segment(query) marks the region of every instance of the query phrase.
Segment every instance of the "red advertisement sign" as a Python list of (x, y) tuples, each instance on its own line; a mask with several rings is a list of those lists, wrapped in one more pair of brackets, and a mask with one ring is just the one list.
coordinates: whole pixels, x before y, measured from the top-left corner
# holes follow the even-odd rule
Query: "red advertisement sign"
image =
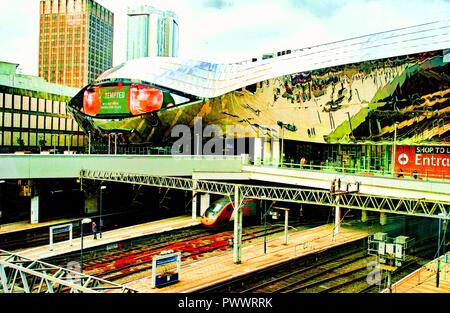
[(438, 178), (445, 178), (450, 179), (450, 146), (397, 146), (396, 149), (395, 172), (398, 176), (411, 176), (417, 178), (433, 177)]

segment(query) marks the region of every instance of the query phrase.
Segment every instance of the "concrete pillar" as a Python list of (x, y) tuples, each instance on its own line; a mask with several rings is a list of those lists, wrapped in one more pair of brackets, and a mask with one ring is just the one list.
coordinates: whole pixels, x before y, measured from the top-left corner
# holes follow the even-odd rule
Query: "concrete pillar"
[(270, 165), (272, 160), (271, 155), (271, 144), (270, 140), (266, 140), (265, 142), (264, 140), (263, 157), (263, 164), (266, 165)]
[(192, 194), (192, 218), (194, 221), (197, 217), (197, 196), (195, 191), (193, 191)]
[(193, 220), (197, 219), (197, 196), (196, 194), (197, 182), (195, 179), (193, 182), (193, 188), (194, 190), (192, 192), (192, 218)]
[(362, 210), (361, 213), (361, 221), (363, 222), (367, 222), (368, 218), (367, 212), (366, 210)]
[(382, 225), (386, 225), (387, 223), (387, 214), (384, 212), (380, 212), (380, 224)]
[(272, 158), (272, 165), (275, 166), (279, 166), (280, 160), (280, 144), (279, 140), (272, 140), (271, 144), (272, 144), (271, 150)]
[(242, 230), (243, 210), (239, 205), (241, 200), (239, 193), (239, 187), (235, 185), (234, 201), (234, 205), (235, 209), (233, 213), (235, 217), (234, 216), (234, 221), (233, 254), (233, 260), (235, 264), (241, 264), (242, 248)]
[(289, 211), (286, 207), (285, 212), (285, 223), (284, 228), (285, 236), (285, 240), (284, 245), (287, 245), (288, 243), (288, 221)]
[(33, 224), (39, 223), (39, 196), (37, 195), (32, 197), (31, 196), (30, 211), (30, 223)]
[(336, 195), (336, 203), (337, 203), (335, 207), (335, 221), (334, 226), (335, 224), (334, 231), (334, 235), (336, 235), (339, 233), (340, 229), (340, 224), (341, 212), (339, 204), (340, 196), (338, 195)]
[(253, 162), (254, 165), (261, 165), (261, 156), (263, 147), (262, 146), (262, 138), (253, 138), (251, 139), (253, 144), (252, 147), (251, 158)]
[(210, 204), (210, 194), (202, 194), (200, 198), (200, 215), (204, 216), (203, 215), (209, 206)]

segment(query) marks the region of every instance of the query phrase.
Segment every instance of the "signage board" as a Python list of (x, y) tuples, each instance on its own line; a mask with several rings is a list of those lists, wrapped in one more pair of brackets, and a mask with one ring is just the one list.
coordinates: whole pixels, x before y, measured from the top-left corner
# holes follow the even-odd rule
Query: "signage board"
[(408, 176), (418, 178), (430, 177), (439, 178), (450, 178), (450, 146), (397, 146), (396, 149), (395, 172), (398, 176)]

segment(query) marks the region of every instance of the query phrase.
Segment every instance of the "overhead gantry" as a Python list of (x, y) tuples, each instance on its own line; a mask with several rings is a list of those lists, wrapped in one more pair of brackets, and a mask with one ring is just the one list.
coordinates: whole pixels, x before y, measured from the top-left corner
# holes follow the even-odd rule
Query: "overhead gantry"
[(242, 241), (242, 218), (243, 214), (241, 206), (245, 198), (318, 205), (331, 206), (336, 208), (336, 212), (339, 213), (340, 208), (363, 210), (420, 217), (450, 219), (450, 202), (433, 200), (384, 196), (365, 194), (358, 192), (341, 192), (334, 190), (322, 190), (297, 188), (251, 185), (199, 180), (187, 178), (156, 176), (110, 171), (105, 171), (82, 169), (80, 173), (80, 180), (86, 179), (115, 182), (145, 185), (149, 186), (187, 190), (199, 193), (218, 194), (234, 198), (236, 208), (234, 222), (234, 263), (241, 263)]

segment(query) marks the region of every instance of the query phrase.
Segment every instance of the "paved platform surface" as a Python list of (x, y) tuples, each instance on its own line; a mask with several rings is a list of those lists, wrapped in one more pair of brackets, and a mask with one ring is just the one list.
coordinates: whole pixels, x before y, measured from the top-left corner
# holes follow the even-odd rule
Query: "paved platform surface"
[(25, 230), (33, 229), (38, 228), (49, 226), (52, 226), (60, 224), (68, 223), (81, 220), (81, 218), (68, 218), (64, 219), (58, 219), (50, 221), (32, 224), (27, 221), (23, 221), (12, 223), (6, 224), (2, 224), (0, 227), (0, 235), (5, 234), (17, 232)]
[[(436, 287), (437, 259), (434, 260), (397, 282), (392, 287), (392, 292), (395, 293), (450, 293), (450, 263), (443, 263), (443, 257), (441, 257), (440, 268), (439, 288)], [(384, 290), (384, 293), (388, 293), (388, 290)]]
[[(103, 232), (103, 235), (101, 239), (97, 236), (98, 240), (94, 240), (92, 234), (84, 236), (83, 245), (83, 249), (109, 244), (143, 236), (197, 225), (201, 224), (200, 218), (193, 220), (191, 216), (179, 216), (177, 217), (141, 224)], [(33, 259), (42, 259), (80, 250), (81, 244), (81, 238), (77, 238), (72, 240), (72, 245), (70, 245), (68, 241), (59, 242), (53, 245), (53, 250), (50, 250), (50, 245), (48, 245), (22, 250), (16, 250), (15, 253)], [(85, 225), (86, 231), (90, 225)]]
[(281, 236), (271, 241), (266, 249), (268, 253), (264, 256), (262, 244), (256, 244), (243, 247), (242, 260), (242, 264), (233, 264), (233, 252), (228, 252), (182, 266), (180, 272), (180, 281), (173, 285), (158, 289), (151, 288), (151, 269), (146, 278), (139, 279), (125, 284), (125, 285), (143, 292), (154, 293), (170, 293), (191, 292), (228, 280), (237, 276), (241, 276), (300, 256), (309, 254), (332, 247), (337, 246), (364, 238), (368, 236), (367, 231), (358, 230), (347, 227), (342, 227), (339, 235), (333, 237), (333, 225), (324, 225), (318, 227), (289, 234), (288, 245), (284, 245), (284, 236)]

